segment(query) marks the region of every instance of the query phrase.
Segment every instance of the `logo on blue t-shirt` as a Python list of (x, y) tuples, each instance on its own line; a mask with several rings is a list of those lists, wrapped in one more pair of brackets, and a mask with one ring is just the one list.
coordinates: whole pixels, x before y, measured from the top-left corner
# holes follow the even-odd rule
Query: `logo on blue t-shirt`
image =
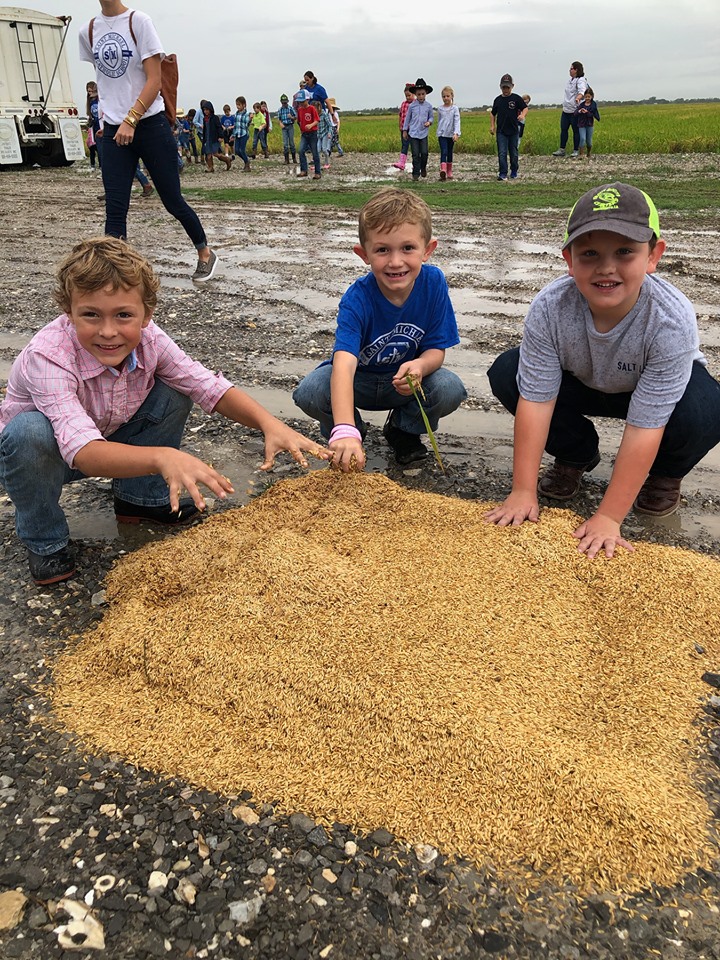
[(132, 54), (124, 37), (117, 33), (111, 32), (106, 34), (98, 41), (94, 55), (97, 66), (101, 73), (110, 78), (119, 78), (125, 74)]
[(414, 346), (413, 357), (420, 342), (425, 335), (425, 331), (413, 324), (399, 323), (392, 330), (382, 335), (362, 349), (359, 355), (359, 363), (364, 366), (370, 363), (377, 365), (395, 365), (399, 366)]

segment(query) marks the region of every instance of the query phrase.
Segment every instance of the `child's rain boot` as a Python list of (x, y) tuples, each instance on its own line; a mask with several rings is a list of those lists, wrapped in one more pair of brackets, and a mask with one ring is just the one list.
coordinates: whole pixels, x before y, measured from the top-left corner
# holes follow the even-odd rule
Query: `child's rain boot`
[(589, 146), (587, 146), (586, 151), (587, 149), (586, 157), (587, 155), (587, 159), (589, 162), (591, 155), (591, 147)]
[(289, 166), (290, 162), (289, 152), (286, 151), (284, 154), (284, 164)]
[(447, 177), (447, 163), (441, 161), (440, 168), (440, 175), (439, 177), (441, 181), (445, 181)]
[(447, 162), (447, 179), (449, 180), (453, 180), (452, 171), (453, 164), (449, 162), (448, 164)]
[(407, 159), (407, 155), (401, 153), (399, 156), (398, 161), (393, 164), (393, 167), (403, 171), (405, 167)]

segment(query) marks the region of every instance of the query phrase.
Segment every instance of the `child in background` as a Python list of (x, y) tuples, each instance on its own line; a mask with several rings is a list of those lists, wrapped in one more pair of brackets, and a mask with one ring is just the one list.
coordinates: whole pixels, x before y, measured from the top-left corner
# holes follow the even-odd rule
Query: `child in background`
[(370, 272), (353, 283), (340, 302), (333, 356), (305, 377), (293, 394), (294, 401), (305, 413), (319, 421), (322, 435), (329, 440), (334, 467), (343, 471), (362, 470), (366, 460), (362, 444), (367, 429), (358, 410), (391, 410), (382, 433), (402, 466), (426, 458), (427, 450), (420, 438), (427, 430), (407, 379), (409, 375), (424, 393), (423, 407), (434, 432), (441, 417), (455, 411), (467, 394), (457, 375), (443, 368), (446, 349), (459, 343), (458, 331), (445, 277), (439, 269), (427, 263), (438, 243), (432, 236), (431, 213), (426, 203), (412, 191), (387, 188), (376, 193), (362, 208), (359, 219), (359, 242), (353, 250), (370, 268)]
[(527, 107), (522, 98), (512, 93), (514, 84), (511, 75), (506, 74), (500, 79), (501, 95), (495, 98), (492, 106), (490, 132), (496, 138), (499, 166), (498, 181), (505, 182), (508, 178), (508, 153), (510, 158), (510, 179), (514, 180), (518, 178), (519, 160), (518, 148), (519, 142), (518, 123), (526, 116)]
[(320, 112), (319, 116), (318, 133), (318, 151), (322, 162), (324, 153), (325, 162), (322, 164), (324, 170), (330, 170), (330, 156), (333, 127), (331, 116), (329, 110), (319, 105)]
[(403, 126), (404, 136), (409, 139), (412, 152), (413, 165), (412, 178), (414, 182), (427, 176), (428, 146), (429, 129), (433, 121), (433, 106), (425, 100), (427, 95), (432, 92), (433, 88), (425, 83), (424, 78), (419, 78), (410, 90), (415, 94), (415, 101), (409, 105)]
[(186, 121), (188, 136), (189, 148), (195, 163), (200, 164), (200, 159), (201, 145), (198, 130), (195, 123), (196, 113), (195, 108), (190, 108), (187, 114)]
[(94, 136), (92, 123), (89, 123), (87, 130), (86, 139), (88, 150), (91, 171), (95, 172), (96, 168), (96, 162), (98, 155), (97, 147)]
[(447, 85), (441, 92), (443, 103), (438, 109), (437, 133), (440, 151), (440, 180), (452, 179), (454, 145), (461, 133), (459, 109), (454, 105), (454, 90)]
[(250, 155), (253, 160), (257, 158), (257, 148), (259, 143), (263, 152), (263, 157), (268, 158), (267, 139), (267, 122), (259, 102), (253, 103), (253, 112), (251, 116), (251, 124), (253, 132), (253, 136), (252, 151)]
[(64, 484), (90, 476), (113, 478), (114, 510), (119, 523), (149, 522), (175, 527), (193, 520), (206, 507), (200, 484), (222, 499), (234, 491), (228, 478), (180, 448), (183, 431), (193, 404), (265, 433), (265, 459), (260, 469), (271, 470), (276, 453), (287, 449), (297, 462), (306, 467), (305, 450), (325, 460), (328, 453), (278, 420), (247, 394), (185, 354), (171, 338), (152, 322), (160, 283), (147, 260), (123, 240), (108, 237), (80, 242), (59, 266), (55, 296), (63, 313), (33, 336), (11, 368), (6, 396), (0, 407), (0, 479), (15, 506), (17, 535), (28, 549), (30, 575), (38, 586), (65, 581), (76, 572), (75, 558), (69, 547), (69, 528), (59, 501)]
[(406, 83), (404, 90), (405, 99), (400, 105), (398, 111), (400, 135), (401, 146), (399, 158), (393, 165), (396, 169), (404, 170), (407, 162), (407, 154), (409, 147), (409, 139), (404, 136), (404, 124), (408, 108), (415, 98), (412, 83)]
[(183, 161), (187, 161), (188, 166), (191, 162), (190, 137), (190, 132), (191, 124), (182, 109), (177, 109), (178, 136), (178, 143)]
[(226, 169), (229, 171), (233, 157), (226, 156), (221, 149), (221, 144), (223, 136), (223, 128), (219, 117), (215, 115), (213, 103), (204, 99), (203, 104), (203, 121), (202, 148), (207, 166), (207, 172), (214, 173), (213, 157), (226, 163)]
[(333, 127), (330, 150), (336, 149), (339, 157), (344, 156), (344, 151), (339, 141), (340, 119), (340, 113), (339, 108), (336, 103), (335, 98), (330, 97), (328, 101), (331, 118)]
[(233, 138), (235, 155), (240, 157), (243, 161), (244, 165), (242, 172), (250, 172), (250, 168), (249, 158), (246, 151), (247, 140), (248, 141), (251, 118), (247, 110), (247, 105), (246, 98), (240, 96), (236, 98), (236, 105), (237, 111), (235, 115), (235, 120), (233, 132)]
[(300, 171), (297, 176), (303, 178), (308, 177), (308, 166), (306, 154), (309, 150), (313, 156), (314, 172), (313, 179), (317, 180), (321, 179), (321, 166), (318, 148), (318, 136), (319, 116), (317, 110), (311, 101), (312, 95), (306, 90), (299, 90), (296, 95), (298, 121), (301, 132), (299, 148)]
[(587, 160), (591, 157), (594, 124), (595, 121), (600, 122), (600, 117), (592, 88), (588, 86), (585, 91), (583, 98), (578, 104), (576, 109), (579, 139), (578, 158), (583, 157), (583, 149), (587, 149)]
[[(518, 118), (518, 133), (519, 139), (523, 139), (522, 138), (524, 134), (526, 119), (527, 111), (525, 114)], [(521, 96), (525, 106), (529, 108), (529, 105), (531, 101), (531, 96), (528, 94)]]
[(229, 104), (223, 105), (223, 114), (220, 118), (222, 129), (222, 152), (227, 156), (231, 155), (232, 151), (231, 143), (235, 121), (235, 117), (231, 112), (231, 108)]
[(294, 126), (297, 119), (297, 115), (295, 109), (289, 105), (289, 99), (287, 95), (283, 94), (280, 99), (280, 107), (277, 113), (277, 118), (282, 130), (282, 141), (285, 165), (290, 165), (290, 156), (292, 156), (292, 163), (296, 164), (296, 150), (294, 136)]
[[(630, 509), (656, 518), (671, 515), (679, 506), (682, 480), (720, 440), (720, 385), (709, 375), (699, 342), (695, 308), (679, 290), (655, 273), (665, 248), (656, 208), (647, 193), (627, 184), (617, 183), (592, 188), (579, 199), (569, 215), (562, 251), (569, 275), (552, 281), (536, 296), (526, 317), (521, 345), (497, 358), (488, 373), (493, 393), (515, 417), (513, 488), (506, 500), (487, 515), (488, 520), (504, 526), (539, 521), (538, 494), (560, 502), (577, 495), (584, 475), (600, 462), (598, 435), (590, 417), (610, 417), (626, 422), (607, 490), (594, 514), (574, 531), (579, 551), (592, 558), (602, 551), (611, 558), (617, 547), (634, 548), (621, 536), (621, 525)], [(556, 460), (537, 480), (544, 449)]]

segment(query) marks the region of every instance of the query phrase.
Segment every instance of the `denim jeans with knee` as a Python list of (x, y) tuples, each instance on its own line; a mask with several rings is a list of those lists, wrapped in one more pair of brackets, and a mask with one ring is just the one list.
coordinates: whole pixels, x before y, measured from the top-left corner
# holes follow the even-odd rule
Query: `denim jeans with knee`
[(102, 171), (106, 202), (106, 214), (105, 235), (123, 238), (127, 238), (127, 217), (130, 201), (132, 184), (140, 159), (144, 162), (160, 199), (169, 213), (180, 222), (197, 250), (207, 248), (207, 238), (198, 216), (182, 196), (179, 177), (177, 145), (165, 114), (160, 113), (138, 122), (132, 142), (124, 146), (118, 145), (114, 139), (118, 127), (107, 123), (104, 127), (102, 153)]
[(575, 113), (571, 113), (561, 112), (561, 124), (560, 147), (565, 150), (568, 140), (569, 130), (572, 129), (573, 133), (573, 150), (579, 150), (579, 130), (577, 116)]
[[(381, 411), (394, 410), (393, 422), (394, 426), (408, 433), (423, 434), (426, 430), (419, 407), (414, 397), (401, 395), (392, 384), (392, 373), (378, 373), (357, 369), (354, 380), (355, 424), (359, 430), (363, 423), (359, 410)], [(328, 439), (334, 424), (331, 405), (330, 384), (332, 364), (327, 363), (320, 366), (305, 377), (293, 393), (293, 400), (307, 415), (319, 421), (322, 436)], [(434, 432), (437, 428), (439, 419), (453, 412), (467, 396), (464, 385), (458, 376), (442, 367), (422, 379), (422, 386), (426, 399), (422, 405)]]
[(428, 137), (419, 138), (411, 137), (410, 142), (412, 157), (412, 176), (417, 177), (426, 174), (428, 158)]
[(517, 176), (519, 164), (519, 135), (517, 131), (509, 135), (505, 134), (498, 130), (496, 136), (499, 166), (499, 176), (507, 177), (508, 173), (508, 153), (510, 158), (510, 172), (513, 177)]
[(306, 131), (301, 133), (300, 142), (298, 152), (301, 172), (307, 173), (308, 167), (306, 153), (311, 152), (313, 158), (314, 170), (315, 174), (321, 175), (321, 166), (318, 147), (318, 135), (316, 130)]
[(294, 159), (296, 155), (296, 149), (294, 135), (295, 128), (293, 122), (282, 127), (282, 135), (283, 151), (286, 158), (290, 154)]
[[(654, 476), (682, 478), (720, 441), (720, 384), (712, 378), (705, 367), (696, 361), (693, 365), (690, 379), (665, 428), (658, 452), (649, 473)], [(606, 394), (586, 386), (570, 373), (564, 371), (552, 418), (545, 448), (548, 454), (572, 466), (581, 467), (590, 462), (598, 451), (599, 437), (590, 417), (603, 417), (626, 420), (632, 393)], [(517, 379), (519, 347), (500, 354), (488, 371), (492, 392), (511, 413), (515, 414), (519, 397)]]
[[(83, 473), (68, 466), (61, 457), (51, 422), (42, 413), (31, 411), (15, 416), (0, 434), (0, 481), (14, 504), (16, 513), (15, 524), (18, 537), (29, 549), (38, 554), (47, 555), (67, 546), (69, 537), (68, 523), (59, 502), (64, 484), (85, 478)], [(106, 439), (113, 442), (141, 446), (161, 446), (179, 448), (185, 424), (193, 401), (157, 379), (154, 387), (134, 416)], [(169, 504), (169, 492), (165, 480), (159, 474), (113, 480), (113, 492), (119, 499), (136, 504), (159, 506)]]

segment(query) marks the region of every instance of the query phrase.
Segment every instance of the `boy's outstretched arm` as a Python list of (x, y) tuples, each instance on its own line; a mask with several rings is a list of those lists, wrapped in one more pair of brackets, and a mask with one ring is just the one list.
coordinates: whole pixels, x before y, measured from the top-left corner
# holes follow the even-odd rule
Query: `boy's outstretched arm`
[(309, 466), (303, 452), (310, 452), (321, 459), (329, 459), (329, 452), (313, 441), (284, 424), (245, 392), (235, 387), (230, 387), (215, 406), (214, 411), (242, 425), (261, 430), (265, 436), (265, 459), (259, 469), (269, 470), (273, 467), (275, 456), (282, 451), (286, 451), (303, 467)]
[(513, 483), (511, 493), (503, 503), (486, 514), (486, 519), (501, 526), (511, 525), (519, 526), (526, 520), (537, 522), (539, 514), (537, 491), (539, 469), (556, 401), (534, 402), (520, 397), (516, 411), (514, 429)]
[(178, 511), (181, 491), (186, 488), (199, 510), (205, 510), (206, 503), (198, 487), (201, 483), (222, 499), (234, 491), (230, 481), (210, 466), (190, 454), (172, 447), (136, 446), (129, 444), (100, 440), (93, 440), (86, 444), (74, 457), (73, 466), (88, 476), (123, 478), (151, 475), (162, 475), (168, 485), (171, 510)]
[[(334, 424), (355, 427), (354, 378), (358, 361), (356, 356), (348, 351), (336, 350), (333, 355), (330, 389), (331, 393), (331, 404)], [(361, 439), (348, 437), (337, 440), (332, 440), (331, 449), (333, 457), (332, 466), (345, 472), (364, 469), (366, 458)]]
[(621, 526), (649, 472), (657, 454), (664, 431), (664, 427), (652, 429), (638, 427), (626, 424), (610, 482), (596, 513), (575, 530), (573, 534), (580, 542), (577, 548), (591, 559), (603, 550), (608, 558), (613, 557), (617, 545), (633, 551), (632, 545), (621, 536)]

